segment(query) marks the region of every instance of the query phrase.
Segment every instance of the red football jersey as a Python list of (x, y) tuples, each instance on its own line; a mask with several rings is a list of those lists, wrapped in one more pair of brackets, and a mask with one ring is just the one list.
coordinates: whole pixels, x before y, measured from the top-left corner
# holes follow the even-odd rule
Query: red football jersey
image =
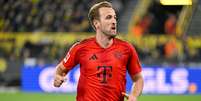
[(106, 48), (102, 48), (96, 41), (96, 37), (93, 37), (80, 42), (73, 45), (63, 60), (63, 64), (68, 70), (72, 69), (75, 65), (80, 64), (80, 76), (77, 91), (77, 101), (123, 101), (124, 97), (122, 96), (121, 92), (125, 92), (126, 80), (126, 71), (127, 69), (130, 75), (134, 75), (137, 73), (141, 72), (141, 66), (136, 52), (133, 46), (130, 44), (126, 42), (116, 38), (113, 39), (113, 43), (110, 47)]

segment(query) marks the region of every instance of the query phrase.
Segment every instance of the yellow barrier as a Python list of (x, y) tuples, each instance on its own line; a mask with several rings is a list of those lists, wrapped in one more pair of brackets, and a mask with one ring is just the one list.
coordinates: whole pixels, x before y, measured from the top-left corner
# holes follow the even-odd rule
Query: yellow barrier
[[(63, 46), (67, 44), (70, 44), (76, 41), (77, 40), (81, 40), (87, 37), (89, 37), (95, 35), (94, 33), (51, 33), (43, 32), (45, 33), (39, 32), (37, 33), (0, 33), (0, 48), (3, 49), (7, 52), (13, 51), (13, 47), (16, 53), (19, 57), (19, 53), (23, 46), (26, 41), (29, 41), (33, 43), (50, 42), (50, 43), (54, 42), (56, 44)], [(173, 41), (175, 42), (177, 47), (180, 54), (183, 54), (183, 49), (184, 45), (188, 45), (186, 46), (193, 49), (196, 49), (201, 48), (201, 37), (188, 37), (187, 40), (182, 40), (181, 38), (177, 38), (174, 36), (170, 36), (162, 35), (158, 36), (154, 35), (145, 36), (137, 38), (133, 37), (125, 36), (121, 35), (120, 38), (126, 40), (127, 40), (135, 44), (135, 46), (142, 49), (146, 47), (147, 48), (150, 50), (154, 50), (159, 45), (165, 44), (165, 43)]]

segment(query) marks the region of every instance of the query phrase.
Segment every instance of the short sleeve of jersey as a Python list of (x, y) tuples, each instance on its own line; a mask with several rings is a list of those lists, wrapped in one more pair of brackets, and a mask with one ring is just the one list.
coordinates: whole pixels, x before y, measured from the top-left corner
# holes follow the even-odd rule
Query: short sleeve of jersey
[(128, 65), (128, 71), (130, 75), (134, 75), (142, 71), (142, 69), (138, 56), (136, 51), (134, 47), (130, 44), (129, 45), (130, 51), (130, 55)]
[(65, 57), (62, 61), (64, 66), (65, 68), (66, 66), (66, 69), (70, 70), (71, 69), (76, 65), (78, 64), (77, 54), (79, 47), (78, 43), (79, 44), (78, 42), (76, 43), (70, 48)]

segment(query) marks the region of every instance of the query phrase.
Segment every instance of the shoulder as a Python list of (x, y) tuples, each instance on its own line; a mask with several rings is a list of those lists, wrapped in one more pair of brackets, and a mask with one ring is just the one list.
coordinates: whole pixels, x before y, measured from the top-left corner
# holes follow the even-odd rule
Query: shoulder
[(135, 54), (136, 51), (135, 46), (131, 43), (127, 41), (120, 39), (115, 38), (117, 45), (120, 46), (125, 49), (129, 51), (130, 52), (134, 52)]
[(71, 45), (71, 48), (74, 48), (79, 49), (84, 47), (88, 45), (96, 39), (93, 37), (91, 37), (89, 38), (77, 41)]
[(121, 45), (129, 48), (134, 46), (130, 43), (128, 41), (116, 38), (115, 37), (115, 41), (116, 41), (118, 45)]
[(83, 45), (88, 44), (95, 41), (95, 37), (92, 37), (84, 39), (78, 42), (80, 42), (80, 45)]

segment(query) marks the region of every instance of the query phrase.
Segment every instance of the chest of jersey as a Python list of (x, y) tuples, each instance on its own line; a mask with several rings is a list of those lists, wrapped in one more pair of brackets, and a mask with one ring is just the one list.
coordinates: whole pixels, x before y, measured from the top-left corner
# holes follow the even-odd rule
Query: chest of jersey
[(112, 47), (105, 49), (101, 48), (87, 47), (88, 48), (84, 48), (79, 51), (79, 60), (81, 72), (81, 75), (84, 75), (90, 78), (91, 77), (95, 77), (100, 79), (98, 80), (102, 83), (107, 83), (107, 82), (110, 78), (117, 79), (125, 77), (126, 71), (126, 67), (128, 63), (129, 57), (129, 50), (121, 47)]
[(81, 49), (79, 52), (79, 60), (80, 64), (84, 66), (85, 68), (85, 66), (90, 68), (91, 67), (102, 66), (106, 65), (115, 66), (121, 65), (122, 66), (127, 64), (129, 57), (128, 51), (123, 49), (116, 48), (114, 47), (115, 48), (104, 49), (100, 48), (102, 49), (95, 49), (91, 48)]

